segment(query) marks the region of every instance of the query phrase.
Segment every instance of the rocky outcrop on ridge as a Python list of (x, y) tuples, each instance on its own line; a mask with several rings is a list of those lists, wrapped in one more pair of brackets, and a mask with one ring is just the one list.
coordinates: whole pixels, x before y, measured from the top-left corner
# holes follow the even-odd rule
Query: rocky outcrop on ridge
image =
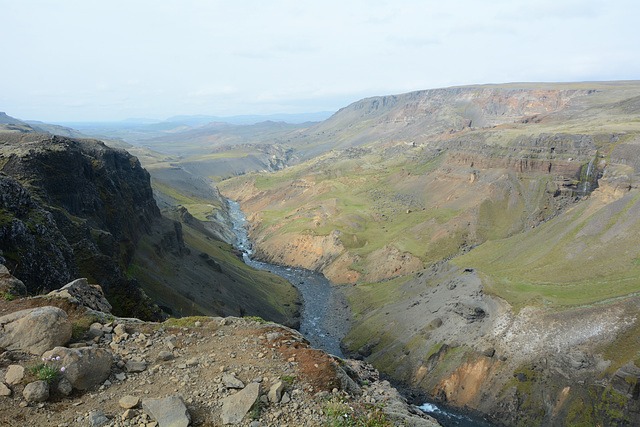
[[(121, 318), (79, 305), (77, 297), (30, 298), (0, 302), (0, 319), (18, 314), (3, 314), (18, 308), (35, 304), (48, 303), (65, 307), (74, 326), (74, 337), (66, 347), (53, 347), (41, 355), (44, 365), (57, 369), (58, 377), (50, 381), (37, 379), (32, 367), (40, 362), (39, 348), (33, 355), (20, 350), (0, 349), (0, 402), (3, 406), (0, 421), (3, 425), (37, 426), (203, 426), (232, 425), (273, 426), (324, 425), (334, 420), (361, 422), (375, 419), (378, 425), (438, 426), (435, 421), (408, 404), (386, 381), (380, 381), (376, 371), (361, 362), (342, 360), (310, 347), (304, 336), (292, 329), (260, 319), (207, 317), (171, 319), (161, 324)], [(83, 281), (76, 281), (74, 286), (83, 295), (96, 290)], [(51, 333), (44, 325), (41, 330)]]

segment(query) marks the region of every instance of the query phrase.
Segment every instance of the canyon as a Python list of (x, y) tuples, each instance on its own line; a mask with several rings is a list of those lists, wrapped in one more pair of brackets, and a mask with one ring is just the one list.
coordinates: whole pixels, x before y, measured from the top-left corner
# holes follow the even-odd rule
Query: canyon
[[(369, 98), (350, 104), (320, 123), (294, 126), (264, 124), (245, 129), (207, 126), (136, 141), (136, 147), (104, 137), (107, 146), (74, 138), (46, 136), (18, 121), (5, 120), (0, 163), (4, 196), (0, 228), (14, 243), (2, 247), (2, 261), (33, 292), (44, 283), (61, 283), (81, 273), (103, 286), (108, 299), (119, 302), (118, 289), (133, 289), (147, 296), (141, 315), (252, 315), (298, 327), (301, 302), (295, 287), (273, 274), (248, 269), (232, 246), (235, 240), (227, 198), (238, 202), (247, 219), (253, 257), (268, 263), (323, 273), (343, 300), (350, 321), (341, 345), (344, 355), (368, 361), (417, 400), (428, 399), (487, 416), (495, 423), (509, 425), (634, 425), (640, 422), (640, 345), (637, 341), (640, 288), (640, 203), (640, 83), (631, 81), (467, 86)], [(111, 275), (81, 260), (103, 258)], [(18, 252), (27, 242), (43, 242), (42, 248)], [(97, 183), (92, 187), (79, 178), (88, 176)], [(50, 282), (30, 276), (39, 270)], [(74, 176), (59, 164), (73, 164)], [(155, 152), (174, 145), (171, 153)]]

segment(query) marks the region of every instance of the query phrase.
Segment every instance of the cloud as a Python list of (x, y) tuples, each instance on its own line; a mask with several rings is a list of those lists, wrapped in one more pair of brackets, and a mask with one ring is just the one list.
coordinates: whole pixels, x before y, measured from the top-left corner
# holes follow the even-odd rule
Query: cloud
[(171, 116), (179, 110), (207, 114), (277, 113), (279, 108), (336, 110), (358, 97), (373, 96), (451, 85), (522, 80), (556, 81), (627, 78), (640, 75), (640, 62), (637, 53), (639, 2), (628, 0), (537, 0), (502, 0), (441, 2), (418, 0), (368, 0), (309, 2), (289, 0), (227, 2), (194, 0), (173, 1), (113, 0), (108, 2), (27, 0), (4, 3), (0, 38), (12, 41), (3, 45), (3, 57), (11, 59), (11, 66), (3, 68), (0, 89), (3, 110), (21, 117), (39, 119), (120, 119), (130, 112), (145, 116)]

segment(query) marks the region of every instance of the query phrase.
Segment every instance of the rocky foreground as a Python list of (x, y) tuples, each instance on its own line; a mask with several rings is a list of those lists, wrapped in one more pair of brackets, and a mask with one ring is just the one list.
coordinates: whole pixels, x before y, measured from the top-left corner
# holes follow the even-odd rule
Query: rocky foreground
[[(13, 294), (20, 290), (20, 283), (3, 268), (0, 306), (0, 424), (25, 426), (213, 426), (229, 424), (258, 426), (341, 425), (392, 425), (437, 426), (436, 422), (406, 402), (388, 382), (379, 380), (378, 372), (369, 365), (354, 361), (340, 359), (313, 348), (299, 332), (258, 318), (208, 317), (173, 319), (160, 323), (113, 317), (99, 287), (80, 279), (46, 296), (14, 299)], [(57, 378), (38, 379), (37, 364), (48, 366), (57, 374)]]

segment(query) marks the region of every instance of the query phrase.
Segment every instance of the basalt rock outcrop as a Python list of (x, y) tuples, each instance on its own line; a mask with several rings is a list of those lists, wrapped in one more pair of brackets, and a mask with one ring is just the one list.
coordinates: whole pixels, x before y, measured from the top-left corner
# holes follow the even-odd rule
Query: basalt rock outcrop
[(108, 297), (115, 302), (115, 312), (134, 314), (146, 318), (157, 316), (159, 312), (144, 295), (137, 281), (126, 276), (124, 272), (131, 262), (138, 242), (142, 236), (149, 232), (160, 214), (153, 197), (148, 174), (136, 159), (123, 150), (114, 150), (97, 141), (73, 139), (41, 134), (27, 133), (18, 135), (5, 133), (0, 136), (0, 210), (0, 261), (18, 278), (22, 280), (30, 293), (49, 291), (79, 275), (85, 276), (95, 283), (100, 283)]

